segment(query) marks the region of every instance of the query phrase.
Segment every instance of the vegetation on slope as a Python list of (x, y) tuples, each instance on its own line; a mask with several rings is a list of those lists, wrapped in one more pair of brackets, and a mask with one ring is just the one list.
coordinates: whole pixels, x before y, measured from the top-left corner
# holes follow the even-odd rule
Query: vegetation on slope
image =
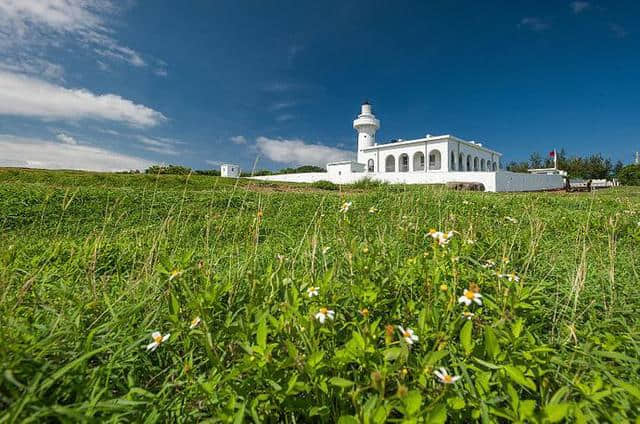
[[(366, 422), (400, 420), (433, 422), (508, 421), (555, 422), (567, 419), (578, 422), (627, 422), (640, 415), (638, 298), (640, 225), (640, 191), (626, 188), (581, 195), (466, 193), (430, 187), (373, 186), (361, 192), (315, 191), (305, 192), (269, 191), (260, 182), (192, 176), (121, 175), (34, 171), (0, 171), (0, 316), (4, 317), (0, 332), (0, 421), (42, 420), (191, 421)], [(148, 350), (153, 331), (169, 338)]]

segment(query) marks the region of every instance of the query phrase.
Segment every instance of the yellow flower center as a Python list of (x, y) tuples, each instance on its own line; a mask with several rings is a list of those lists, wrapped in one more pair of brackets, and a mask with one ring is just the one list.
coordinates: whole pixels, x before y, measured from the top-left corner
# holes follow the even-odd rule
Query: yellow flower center
[(464, 295), (467, 299), (472, 300), (475, 298), (475, 293), (473, 291), (469, 290), (468, 289)]
[(447, 383), (451, 383), (452, 381), (452, 376), (448, 375), (444, 375), (443, 377), (443, 381)]
[(319, 312), (324, 315), (327, 315), (328, 311), (328, 309), (323, 307), (324, 308), (320, 308)]
[(164, 338), (160, 335), (159, 335), (155, 337), (154, 336), (154, 341), (159, 344), (162, 343), (163, 339)]
[(433, 234), (437, 232), (436, 229), (431, 228), (429, 231), (429, 234)]
[(407, 332), (409, 331), (404, 331), (403, 333), (403, 337), (406, 338), (411, 338), (411, 333)]

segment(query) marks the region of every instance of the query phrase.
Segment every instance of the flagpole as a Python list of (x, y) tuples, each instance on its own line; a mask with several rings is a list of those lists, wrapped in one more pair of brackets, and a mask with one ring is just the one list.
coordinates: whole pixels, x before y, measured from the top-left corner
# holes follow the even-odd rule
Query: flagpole
[(555, 170), (559, 169), (557, 167), (557, 153), (555, 147), (554, 150), (554, 168)]

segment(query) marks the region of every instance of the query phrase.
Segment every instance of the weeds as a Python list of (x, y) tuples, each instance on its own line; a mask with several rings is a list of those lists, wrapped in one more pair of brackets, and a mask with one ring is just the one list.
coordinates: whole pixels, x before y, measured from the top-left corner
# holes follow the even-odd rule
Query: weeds
[(405, 421), (630, 422), (640, 415), (640, 375), (637, 289), (640, 206), (639, 191), (625, 188), (584, 195), (460, 193), (432, 187), (367, 186), (354, 193), (261, 192), (257, 183), (198, 176), (113, 175), (34, 171), (1, 171), (0, 176), (0, 313), (4, 320), (0, 330), (0, 421), (200, 421), (210, 418), (224, 422), (364, 422)]

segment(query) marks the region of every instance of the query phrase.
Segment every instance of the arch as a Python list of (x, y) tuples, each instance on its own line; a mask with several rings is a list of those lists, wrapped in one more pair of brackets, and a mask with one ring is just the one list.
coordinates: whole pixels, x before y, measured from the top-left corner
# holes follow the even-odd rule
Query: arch
[(370, 172), (374, 172), (375, 170), (374, 161), (373, 159), (369, 159), (367, 163), (367, 171)]
[(478, 171), (479, 169), (479, 161), (478, 157), (474, 157), (473, 165), (473, 169), (474, 171)]
[(388, 155), (385, 160), (385, 172), (395, 172), (395, 159), (393, 155)]
[(404, 153), (399, 156), (398, 163), (398, 171), (401, 172), (408, 172), (409, 170), (409, 156), (405, 153)]
[(456, 160), (455, 156), (456, 156), (454, 152), (452, 150), (450, 157), (451, 155), (450, 162), (451, 160), (450, 169), (453, 171), (457, 170), (456, 169)]
[(439, 150), (435, 149), (429, 152), (429, 170), (437, 170), (441, 169), (441, 154)]
[(497, 163), (495, 162), (492, 163), (492, 168), (493, 172), (497, 172)]
[(486, 165), (486, 171), (490, 172), (491, 170), (491, 161), (489, 160), (487, 160)]
[(467, 155), (466, 160), (466, 171), (472, 171), (471, 160), (471, 156), (469, 155)]
[(458, 160), (458, 171), (464, 171), (464, 167), (463, 154), (461, 153), (459, 153)]
[(423, 171), (425, 167), (425, 160), (424, 153), (419, 151), (420, 152), (416, 152), (413, 156), (413, 171)]
[(485, 171), (486, 169), (486, 164), (485, 159), (481, 159), (480, 164), (480, 169), (481, 171)]

